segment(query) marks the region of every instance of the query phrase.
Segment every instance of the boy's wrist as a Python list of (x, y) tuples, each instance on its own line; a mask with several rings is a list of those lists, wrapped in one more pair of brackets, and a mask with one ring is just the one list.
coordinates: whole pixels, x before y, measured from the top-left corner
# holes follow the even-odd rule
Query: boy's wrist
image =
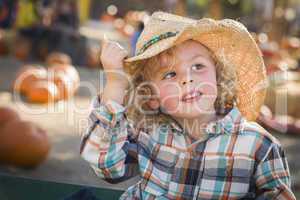
[(117, 81), (115, 82), (107, 82), (107, 83), (104, 88), (107, 91), (113, 93), (113, 92), (115, 93), (119, 93), (124, 91), (124, 94), (127, 88), (127, 85), (120, 83), (122, 82)]
[(125, 98), (126, 88), (123, 87), (125, 86), (121, 84), (121, 85), (115, 82), (111, 82), (113, 83), (108, 83), (105, 87), (103, 91), (102, 98), (104, 102), (106, 102), (110, 100), (112, 100), (120, 104), (123, 104), (124, 96)]
[(107, 73), (106, 72), (106, 77), (107, 85), (116, 86), (118, 86), (126, 89), (129, 83), (127, 82), (129, 81), (126, 75), (123, 70), (114, 70), (114, 71)]

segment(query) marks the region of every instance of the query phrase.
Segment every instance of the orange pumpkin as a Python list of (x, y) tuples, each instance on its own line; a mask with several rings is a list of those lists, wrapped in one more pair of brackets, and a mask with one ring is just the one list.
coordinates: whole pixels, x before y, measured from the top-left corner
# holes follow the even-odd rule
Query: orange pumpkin
[(70, 67), (66, 67), (65, 70), (66, 74), (74, 81), (74, 89), (77, 90), (79, 86), (80, 82), (80, 78), (79, 74), (77, 70), (74, 66), (68, 66)]
[(51, 53), (50, 53), (46, 59), (46, 63), (50, 66), (56, 64), (60, 64), (65, 65), (63, 64), (69, 65), (73, 64), (72, 63), (71, 57), (66, 54), (59, 52), (53, 52)]
[(30, 168), (38, 165), (45, 160), (49, 152), (51, 146), (46, 131), (31, 122), (18, 120), (14, 120), (6, 123), (1, 130), (0, 135), (1, 138), (0, 143), (0, 163), (6, 164), (13, 165), (20, 167)]
[(17, 112), (10, 108), (6, 107), (0, 107), (0, 127), (2, 126), (9, 121), (14, 120), (20, 119), (20, 117)]
[(111, 15), (107, 14), (104, 14), (100, 16), (100, 20), (103, 22), (112, 23), (115, 19), (115, 17)]
[(50, 67), (48, 71), (51, 77), (51, 74), (63, 73), (67, 76), (69, 77), (72, 82), (72, 86), (74, 91), (76, 91), (78, 88), (80, 83), (80, 79), (79, 74), (75, 67), (71, 65), (54, 65)]
[(51, 81), (47, 81), (43, 80), (42, 81), (38, 81), (34, 82), (30, 88), (27, 93), (27, 98), (30, 102), (37, 103), (44, 103), (53, 102), (57, 100), (58, 98), (58, 89), (56, 85)]
[(49, 79), (52, 81), (54, 81), (54, 82), (58, 89), (58, 100), (67, 99), (73, 96), (74, 92), (75, 92), (73, 87), (72, 85), (73, 83), (69, 76), (68, 77), (65, 73), (61, 72), (62, 73), (56, 73), (52, 76), (54, 77)]
[(33, 83), (39, 80), (46, 80), (47, 78), (47, 71), (45, 68), (38, 66), (31, 66), (29, 65), (24, 67), (20, 70), (14, 83), (14, 90), (21, 93), (26, 94)]
[(27, 60), (30, 54), (32, 47), (32, 45), (29, 39), (22, 37), (18, 37), (14, 43), (16, 43), (13, 46), (14, 56), (19, 60), (23, 61)]

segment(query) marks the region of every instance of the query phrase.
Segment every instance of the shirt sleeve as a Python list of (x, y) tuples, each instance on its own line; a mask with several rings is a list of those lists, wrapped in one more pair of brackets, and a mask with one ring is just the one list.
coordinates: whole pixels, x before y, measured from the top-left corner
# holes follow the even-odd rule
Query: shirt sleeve
[(135, 141), (136, 132), (127, 119), (125, 115), (125, 108), (121, 105), (113, 101), (109, 101), (105, 104), (101, 102), (101, 96), (94, 99), (90, 113), (88, 117), (88, 126), (86, 131), (82, 137), (80, 151), (81, 156), (91, 165), (97, 175), (102, 178), (111, 183), (117, 183), (134, 176), (138, 173), (137, 162), (137, 145)]
[(267, 200), (271, 199), (282, 200), (296, 200), (296, 199), (291, 189), (290, 174), (287, 159), (284, 151), (280, 145), (272, 143), (266, 153), (264, 157), (259, 163), (254, 176), (257, 189), (256, 192), (257, 196), (256, 200)]

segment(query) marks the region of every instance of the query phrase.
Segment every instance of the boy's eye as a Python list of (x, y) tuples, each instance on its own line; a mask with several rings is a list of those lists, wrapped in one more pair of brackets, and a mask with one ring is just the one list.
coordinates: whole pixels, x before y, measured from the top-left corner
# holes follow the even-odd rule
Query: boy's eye
[(200, 70), (204, 68), (205, 66), (201, 64), (195, 64), (193, 65), (192, 66), (192, 70)]
[(163, 77), (163, 79), (168, 79), (173, 77), (176, 76), (176, 72), (173, 71), (171, 72), (166, 73)]

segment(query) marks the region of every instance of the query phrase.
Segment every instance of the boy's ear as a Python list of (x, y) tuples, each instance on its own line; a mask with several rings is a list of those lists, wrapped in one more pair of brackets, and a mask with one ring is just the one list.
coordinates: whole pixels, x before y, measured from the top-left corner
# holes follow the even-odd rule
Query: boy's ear
[(160, 104), (158, 100), (159, 99), (150, 99), (147, 103), (149, 107), (153, 110), (157, 110), (159, 108)]

